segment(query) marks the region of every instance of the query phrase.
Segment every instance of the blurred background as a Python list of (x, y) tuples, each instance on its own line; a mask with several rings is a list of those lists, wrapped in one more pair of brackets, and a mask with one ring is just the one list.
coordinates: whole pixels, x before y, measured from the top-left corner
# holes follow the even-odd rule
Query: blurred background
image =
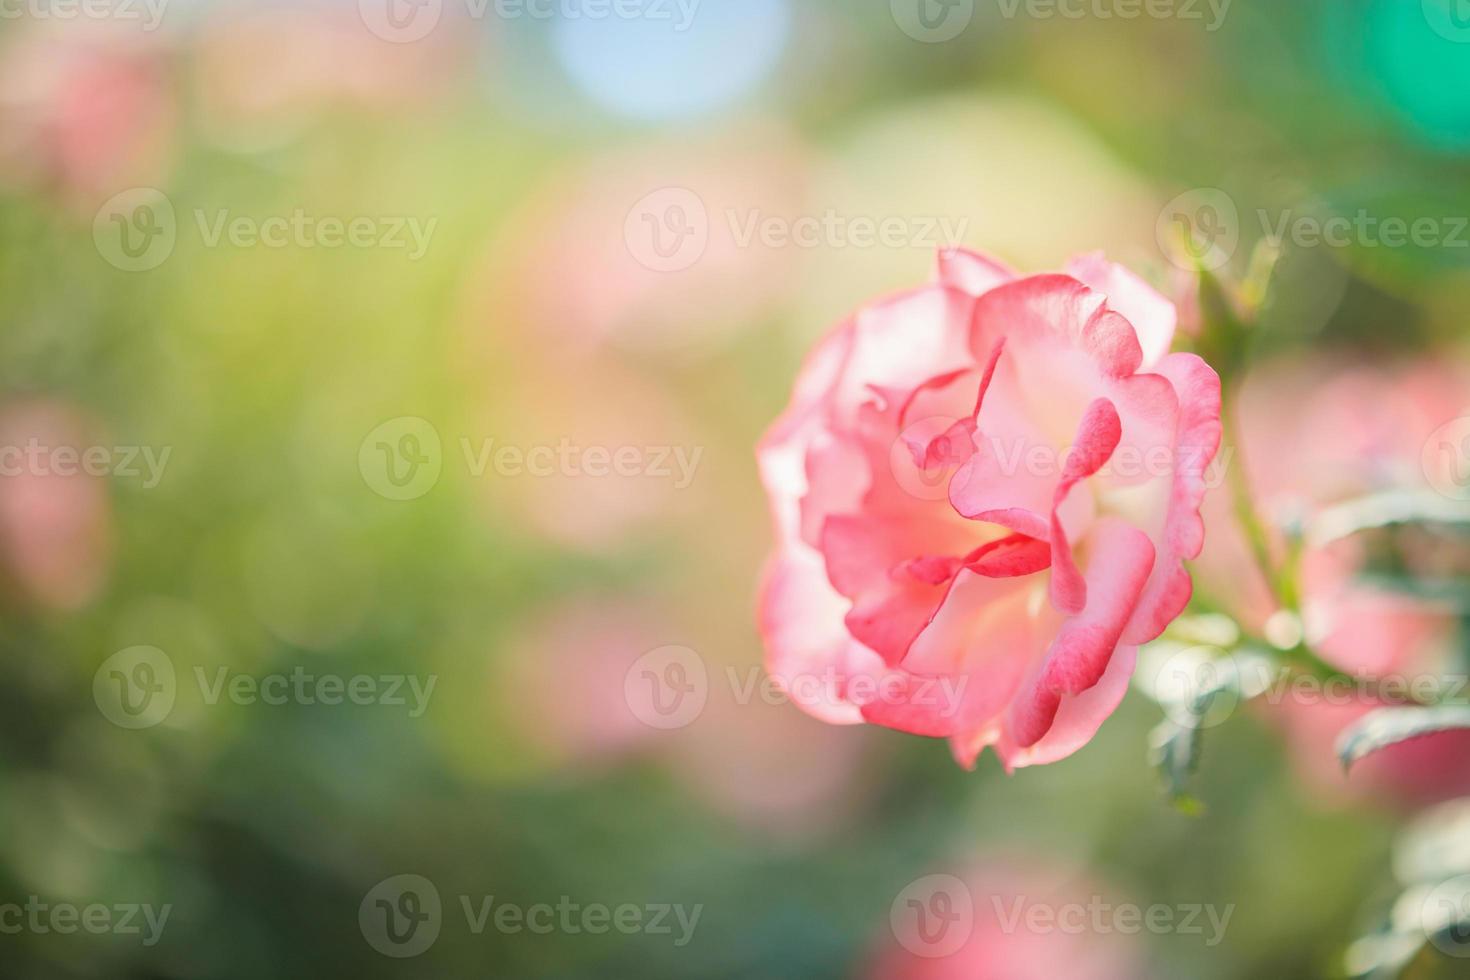
[[(1243, 425), (1267, 504), (1298, 507), (1417, 479), (1430, 433), (1461, 452), (1437, 478), (1451, 498), (1470, 481), (1470, 428), (1446, 430), (1470, 403), (1470, 8), (1461, 0), (867, 0), (10, 0), (0, 16), (0, 969), (10, 977), (260, 978), (270, 976), (1216, 978), (1343, 976), (1379, 968), (1396, 897), (1418, 872), (1404, 830), (1450, 831), (1468, 871), (1465, 809), (1423, 809), (1470, 788), (1467, 747), (1346, 780), (1330, 754), (1337, 723), (1311, 712), (1242, 709), (1211, 729), (1195, 787), (1202, 815), (1171, 808), (1146, 757), (1160, 708), (1137, 692), (1073, 759), (1006, 777), (992, 756), (966, 774), (941, 742), (811, 721), (764, 683), (752, 608), (770, 531), (752, 447), (784, 405), (804, 350), (862, 301), (924, 281), (937, 246), (959, 241), (1036, 272), (1100, 248), (1175, 297), (1203, 347), (1211, 318), (1188, 270), (1202, 260), (1252, 327), (1241, 362)], [(1167, 928), (1005, 929), (1000, 895), (1064, 905), (1231, 909), (1227, 928)], [(960, 956), (916, 956), (896, 917), (935, 874), (965, 881), (979, 921)], [(1430, 629), (1392, 631), (1448, 664), (1464, 657), (1466, 555), (1437, 541), (1412, 551), (1439, 584)], [(1251, 584), (1224, 559), (1200, 571), (1202, 597), (1248, 621)], [(1470, 947), (1417, 957), (1404, 976), (1470, 976)], [(1339, 627), (1382, 654), (1381, 618)], [(534, 907), (568, 908), (542, 931)], [(1177, 226), (1202, 249), (1181, 259)]]

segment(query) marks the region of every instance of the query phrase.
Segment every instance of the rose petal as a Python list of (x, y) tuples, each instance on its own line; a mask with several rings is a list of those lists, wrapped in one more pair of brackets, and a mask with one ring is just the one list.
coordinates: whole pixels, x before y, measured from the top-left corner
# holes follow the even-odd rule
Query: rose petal
[(1016, 278), (1016, 273), (1003, 263), (993, 258), (971, 250), (959, 247), (941, 248), (937, 253), (934, 277), (935, 282), (978, 296)]
[(1108, 399), (1098, 399), (1092, 403), (1079, 425), (1074, 446), (1065, 463), (1062, 478), (1055, 490), (1050, 520), (1053, 572), (1051, 582), (1051, 600), (1059, 610), (1068, 613), (1079, 613), (1087, 603), (1087, 587), (1075, 564), (1065, 530), (1058, 515), (1058, 510), (1076, 484), (1097, 472), (1111, 457), (1121, 439), (1122, 425), (1115, 406)]
[(1066, 266), (1066, 272), (1093, 289), (1105, 295), (1109, 307), (1127, 319), (1134, 330), (1143, 355), (1142, 366), (1146, 371), (1163, 359), (1171, 349), (1178, 322), (1178, 314), (1174, 304), (1155, 290), (1144, 280), (1125, 267), (1108, 261), (1101, 251), (1074, 257)]

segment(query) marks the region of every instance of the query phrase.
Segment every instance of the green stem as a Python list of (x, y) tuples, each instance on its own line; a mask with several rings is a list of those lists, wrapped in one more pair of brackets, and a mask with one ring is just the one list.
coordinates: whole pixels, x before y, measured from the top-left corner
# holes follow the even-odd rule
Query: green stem
[[(1285, 582), (1285, 576), (1276, 570), (1265, 525), (1258, 514), (1252, 495), (1243, 446), (1235, 434), (1238, 430), (1232, 420), (1226, 420), (1224, 427), (1226, 444), (1233, 448), (1233, 456), (1227, 466), (1227, 476), (1230, 485), (1235, 516), (1245, 535), (1258, 569), (1279, 608), (1297, 612), (1297, 590), (1294, 583)], [(1228, 401), (1233, 405), (1236, 399), (1232, 397)], [(1227, 410), (1224, 415), (1232, 414)]]
[[(1235, 515), (1245, 534), (1258, 569), (1278, 608), (1301, 617), (1299, 577), (1302, 542), (1298, 534), (1287, 541), (1284, 559), (1278, 567), (1273, 557), (1267, 528), (1254, 503), (1244, 450), (1232, 412), (1224, 412), (1226, 444), (1235, 450), (1227, 468)], [(1324, 661), (1303, 639), (1290, 649), (1277, 649), (1280, 659), (1302, 671), (1323, 681), (1343, 681), (1351, 676)], [(1232, 390), (1228, 403), (1231, 408), (1237, 403), (1238, 390)]]
[(1323, 681), (1334, 681), (1353, 680), (1352, 676), (1332, 666), (1315, 653), (1304, 641), (1289, 650), (1279, 650), (1278, 654), (1280, 658), (1303, 672)]

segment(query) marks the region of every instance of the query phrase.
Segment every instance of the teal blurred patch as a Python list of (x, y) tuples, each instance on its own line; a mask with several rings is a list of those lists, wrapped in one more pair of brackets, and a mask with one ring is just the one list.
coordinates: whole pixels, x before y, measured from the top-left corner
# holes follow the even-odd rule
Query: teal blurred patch
[(1368, 7), (1363, 25), (1367, 66), (1395, 108), (1433, 146), (1460, 152), (1470, 151), (1470, 0), (1379, 0)]

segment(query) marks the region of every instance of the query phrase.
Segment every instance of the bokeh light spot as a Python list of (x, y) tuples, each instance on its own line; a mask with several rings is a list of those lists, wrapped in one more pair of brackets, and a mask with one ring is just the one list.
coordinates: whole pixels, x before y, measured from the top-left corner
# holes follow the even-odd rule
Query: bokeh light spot
[(739, 100), (757, 86), (772, 69), (784, 48), (790, 24), (787, 0), (705, 0), (701, 3), (642, 5), (641, 17), (595, 17), (564, 13), (555, 26), (553, 44), (558, 60), (571, 78), (595, 102), (628, 117), (650, 120), (676, 119), (711, 112)]

